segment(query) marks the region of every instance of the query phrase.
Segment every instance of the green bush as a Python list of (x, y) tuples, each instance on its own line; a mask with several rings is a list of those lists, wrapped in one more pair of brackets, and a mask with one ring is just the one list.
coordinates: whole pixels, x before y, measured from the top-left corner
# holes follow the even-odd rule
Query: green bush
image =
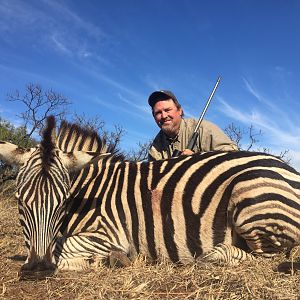
[[(36, 145), (37, 143), (38, 142), (33, 139), (34, 138), (28, 137), (26, 128), (23, 126), (17, 127), (8, 121), (0, 117), (0, 140), (9, 142), (17, 145), (24, 148), (29, 148)], [(9, 179), (13, 179), (16, 175), (17, 171), (16, 167), (9, 166), (4, 163), (0, 160), (0, 183)]]
[(8, 121), (0, 117), (0, 140), (4, 141), (8, 141), (21, 147), (28, 148), (36, 145), (37, 143), (33, 138), (29, 137), (28, 137), (26, 128), (23, 126), (17, 127)]

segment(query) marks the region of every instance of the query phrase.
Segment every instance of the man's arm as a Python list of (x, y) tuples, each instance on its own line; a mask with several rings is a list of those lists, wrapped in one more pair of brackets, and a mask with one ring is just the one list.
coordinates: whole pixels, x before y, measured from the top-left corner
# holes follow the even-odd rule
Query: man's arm
[(163, 149), (162, 133), (160, 131), (154, 139), (149, 149), (148, 154), (148, 161), (152, 161), (164, 159), (165, 152)]
[(206, 120), (204, 124), (203, 122), (203, 131), (201, 139), (201, 143), (202, 151), (234, 151), (238, 151), (238, 147), (237, 146), (219, 127), (211, 122), (207, 121)]

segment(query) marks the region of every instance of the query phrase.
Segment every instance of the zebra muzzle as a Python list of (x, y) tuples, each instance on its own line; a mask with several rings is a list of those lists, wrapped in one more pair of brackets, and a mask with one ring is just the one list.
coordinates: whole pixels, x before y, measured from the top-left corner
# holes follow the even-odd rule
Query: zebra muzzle
[(30, 252), (30, 255), (27, 263), (24, 264), (21, 268), (18, 274), (20, 280), (40, 280), (53, 276), (56, 272), (57, 269), (56, 264), (53, 263), (51, 259), (51, 252), (49, 247), (47, 251), (46, 250), (46, 254), (42, 259), (37, 256), (34, 248), (32, 248)]
[(33, 268), (29, 267), (28, 268), (28, 264), (24, 264), (21, 268), (18, 274), (20, 280), (40, 280), (45, 279), (52, 276), (56, 273), (56, 265), (54, 264), (49, 265), (49, 264), (43, 261), (34, 265)]

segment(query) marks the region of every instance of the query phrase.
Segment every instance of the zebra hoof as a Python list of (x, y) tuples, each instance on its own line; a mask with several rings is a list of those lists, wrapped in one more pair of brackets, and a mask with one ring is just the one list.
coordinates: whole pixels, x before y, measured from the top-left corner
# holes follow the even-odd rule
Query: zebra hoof
[(277, 266), (277, 270), (275, 271), (279, 272), (293, 275), (298, 271), (300, 270), (300, 263), (298, 262), (293, 262), (295, 263), (289, 262), (283, 262)]
[(124, 252), (120, 251), (111, 251), (109, 255), (109, 263), (110, 267), (127, 267), (131, 265), (131, 261), (130, 260)]

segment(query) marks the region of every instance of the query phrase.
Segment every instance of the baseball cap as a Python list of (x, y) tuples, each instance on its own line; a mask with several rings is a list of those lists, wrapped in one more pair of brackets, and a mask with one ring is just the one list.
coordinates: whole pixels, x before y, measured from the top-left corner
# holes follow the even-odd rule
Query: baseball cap
[(161, 91), (156, 91), (151, 94), (148, 99), (148, 102), (152, 109), (156, 102), (164, 100), (172, 99), (176, 104), (179, 103), (176, 97), (171, 91), (165, 90), (159, 90)]

